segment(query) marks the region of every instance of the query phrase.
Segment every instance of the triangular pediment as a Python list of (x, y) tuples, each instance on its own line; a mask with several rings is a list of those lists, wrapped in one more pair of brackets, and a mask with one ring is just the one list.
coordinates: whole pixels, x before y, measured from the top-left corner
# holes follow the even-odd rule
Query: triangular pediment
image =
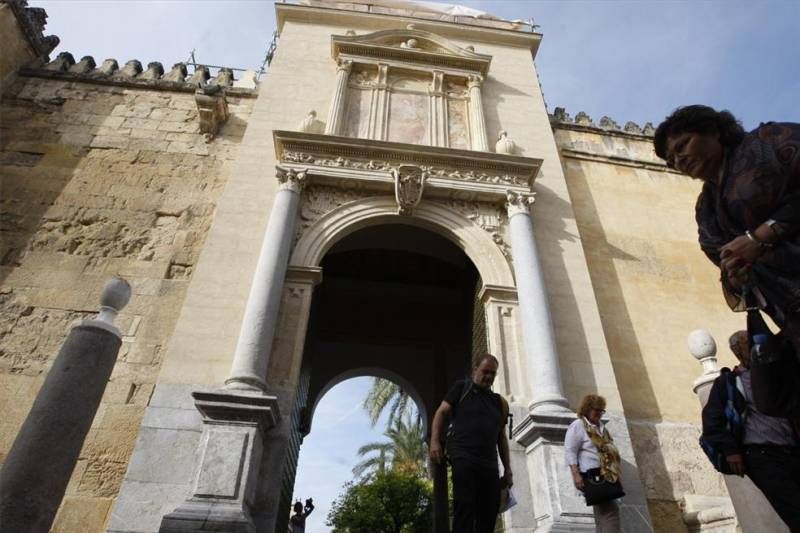
[(462, 47), (439, 35), (418, 29), (394, 29), (379, 31), (362, 35), (332, 35), (332, 53), (334, 58), (345, 57), (356, 59), (361, 58), (386, 59), (445, 66), (486, 75), (491, 61), (491, 56), (477, 53)]

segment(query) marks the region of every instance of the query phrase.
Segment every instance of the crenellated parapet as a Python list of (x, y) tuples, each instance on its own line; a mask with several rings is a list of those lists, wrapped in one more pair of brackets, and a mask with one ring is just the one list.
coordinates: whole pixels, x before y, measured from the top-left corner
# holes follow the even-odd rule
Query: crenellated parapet
[(60, 52), (56, 58), (40, 67), (27, 68), (21, 69), (20, 74), (26, 76), (50, 78), (101, 84), (185, 92), (194, 92), (199, 89), (206, 93), (223, 91), (227, 94), (238, 96), (254, 95), (258, 86), (255, 71), (244, 71), (239, 80), (235, 79), (233, 69), (227, 68), (218, 68), (214, 76), (207, 66), (196, 66), (191, 74), (185, 63), (176, 63), (167, 71), (161, 62), (149, 62), (145, 69), (139, 60), (132, 59), (121, 65), (116, 59), (108, 58), (98, 65), (92, 56), (83, 56), (78, 63), (70, 52)]
[(553, 113), (549, 116), (552, 127), (565, 127), (569, 129), (579, 129), (592, 130), (602, 133), (608, 133), (650, 138), (655, 134), (655, 128), (650, 121), (641, 126), (634, 122), (628, 121), (622, 126), (608, 116), (603, 116), (597, 123), (586, 113), (580, 110), (573, 119), (564, 107), (556, 107)]
[(49, 53), (58, 45), (60, 41), (58, 37), (54, 35), (44, 36), (44, 30), (47, 19), (46, 11), (42, 8), (38, 7), (28, 7), (28, 0), (1, 0), (0, 3), (8, 5), (11, 9), (18, 22), (20, 28), (25, 38), (36, 54), (38, 56), (46, 61), (49, 60)]

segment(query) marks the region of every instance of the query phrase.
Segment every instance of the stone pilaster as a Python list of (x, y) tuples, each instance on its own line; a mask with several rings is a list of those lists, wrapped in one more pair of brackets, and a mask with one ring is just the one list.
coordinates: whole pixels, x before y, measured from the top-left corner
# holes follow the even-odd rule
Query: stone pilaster
[(429, 126), (430, 144), (433, 146), (441, 146), (445, 147), (449, 146), (447, 122), (447, 99), (443, 88), (444, 74), (440, 71), (434, 71), (431, 84), (429, 91), (430, 102), (429, 111)]
[(344, 108), (346, 104), (348, 79), (352, 66), (352, 60), (339, 59), (337, 62), (337, 72), (336, 85), (330, 106), (325, 130), (325, 134), (336, 135), (340, 134), (342, 118), (344, 113)]
[(263, 392), (266, 388), (266, 376), (280, 305), (281, 297), (297, 215), (300, 194), (305, 180), (305, 172), (277, 167), (277, 178), (280, 184), (274, 200), (253, 279), (229, 378), (225, 382), (227, 389), (239, 389)]
[(564, 393), (560, 367), (545, 283), (536, 245), (532, 218), (529, 210), (534, 200), (534, 195), (508, 192), (507, 203), (516, 281), (521, 318), (523, 343), (528, 362), (529, 380), (532, 390), (532, 399), (528, 407), (531, 413), (570, 413)]
[(378, 140), (388, 140), (388, 133), (390, 89), (388, 83), (388, 65), (379, 63), (378, 68), (377, 77), (372, 92), (369, 118), (368, 119), (368, 138)]
[(468, 110), (469, 114), (472, 144), (472, 149), (480, 151), (488, 151), (488, 144), (485, 121), (482, 102), (481, 86), (483, 81), (483, 77), (478, 75), (471, 75), (468, 79), (468, 91), (469, 97)]

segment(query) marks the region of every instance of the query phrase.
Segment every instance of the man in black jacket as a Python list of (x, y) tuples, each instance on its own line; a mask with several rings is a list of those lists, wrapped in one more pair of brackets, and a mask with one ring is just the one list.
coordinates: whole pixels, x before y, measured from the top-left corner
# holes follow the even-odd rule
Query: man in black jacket
[[(777, 513), (794, 533), (800, 531), (800, 450), (795, 430), (788, 419), (763, 415), (757, 411), (753, 402), (750, 382), (749, 359), (750, 352), (747, 331), (738, 331), (729, 338), (729, 346), (740, 363), (733, 371), (724, 368), (713, 384), (707, 403), (702, 411), (703, 437), (722, 452), (731, 470), (738, 476), (747, 475), (764, 494)], [(743, 422), (741, 431), (731, 431), (724, 409), (728, 399), (728, 380), (735, 384), (733, 403)]]

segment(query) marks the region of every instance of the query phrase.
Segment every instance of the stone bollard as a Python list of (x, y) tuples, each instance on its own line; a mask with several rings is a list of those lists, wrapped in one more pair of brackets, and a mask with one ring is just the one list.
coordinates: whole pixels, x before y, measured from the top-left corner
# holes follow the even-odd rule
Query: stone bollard
[[(775, 512), (760, 490), (752, 482), (748, 477), (740, 477), (733, 475), (725, 475), (724, 480), (740, 526), (742, 533), (789, 533), (789, 529)], [(688, 346), (690, 352), (703, 366), (703, 374), (694, 381), (693, 390), (697, 394), (702, 406), (706, 404), (713, 382), (719, 374), (716, 356), (716, 342), (707, 330), (696, 330), (689, 333)], [(722, 531), (720, 522), (724, 521), (724, 514), (705, 512), (711, 509), (696, 514), (693, 519), (704, 523), (690, 524), (692, 531)], [(734, 530), (731, 526), (730, 531)]]
[(121, 346), (121, 332), (112, 324), (115, 317), (128, 302), (131, 291), (129, 283), (121, 278), (115, 278), (107, 283), (102, 293), (100, 312), (94, 319), (86, 320), (71, 330), (41, 388), (31, 410), (22, 426), (0, 471), (0, 522), (3, 533), (47, 533), (50, 529), (85, 440), (100, 403)]

